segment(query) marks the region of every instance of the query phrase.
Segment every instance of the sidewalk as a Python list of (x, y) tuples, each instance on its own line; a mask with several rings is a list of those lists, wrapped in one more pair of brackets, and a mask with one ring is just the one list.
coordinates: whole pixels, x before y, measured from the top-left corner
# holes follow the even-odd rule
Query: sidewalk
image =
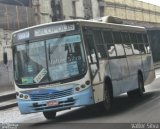
[(11, 66), (10, 65), (6, 66), (1, 63), (0, 64), (0, 96), (9, 94), (15, 92), (15, 89), (13, 85), (13, 78), (12, 73), (13, 73), (11, 69)]
[(9, 62), (9, 65), (5, 66), (7, 65), (3, 65), (2, 61), (0, 64), (0, 110), (6, 109), (17, 105), (16, 100), (15, 88), (14, 87), (12, 81), (13, 80), (12, 73), (13, 73), (11, 69), (12, 68), (11, 66), (11, 62)]

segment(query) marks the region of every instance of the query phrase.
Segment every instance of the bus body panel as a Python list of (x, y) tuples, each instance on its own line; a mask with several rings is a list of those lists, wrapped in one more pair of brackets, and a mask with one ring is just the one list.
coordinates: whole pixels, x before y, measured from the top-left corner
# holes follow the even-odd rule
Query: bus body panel
[[(87, 73), (83, 78), (59, 85), (55, 84), (49, 84), (52, 85), (48, 87), (47, 84), (42, 87), (32, 88), (19, 88), (15, 83), (16, 90), (17, 92), (25, 94), (32, 96), (32, 93), (41, 92), (42, 89), (44, 93), (50, 94), (50, 91), (55, 92), (62, 92), (70, 88), (73, 89), (73, 94), (68, 95), (59, 97), (54, 99), (52, 98), (46, 100), (40, 99), (35, 101), (31, 100), (24, 100), (17, 97), (18, 105), (20, 110), (22, 114), (33, 113), (33, 112), (58, 111), (75, 107), (90, 105), (104, 101), (104, 86), (106, 86), (105, 81), (106, 77), (110, 78), (112, 82), (113, 96), (117, 96), (123, 93), (134, 90), (138, 88), (138, 71), (141, 71), (143, 75), (144, 83), (147, 84), (151, 83), (154, 80), (155, 76), (153, 65), (152, 56), (148, 54), (141, 55), (141, 54), (137, 55), (133, 54), (129, 56), (127, 56), (112, 58), (98, 59), (98, 69), (93, 79), (91, 76), (91, 70), (87, 53), (87, 47), (84, 45), (87, 43), (83, 43), (84, 47), (84, 52), (86, 57), (87, 63)], [(88, 21), (82, 21), (75, 21), (75, 24), (80, 25), (80, 27), (90, 27), (91, 29), (95, 29), (106, 30), (110, 29), (110, 31), (128, 31), (132, 33), (136, 32), (141, 33), (145, 33), (145, 28), (141, 27), (132, 26), (100, 23)], [(86, 84), (86, 80), (91, 82), (90, 86), (79, 92), (75, 92), (75, 87), (81, 87), (81, 85)], [(58, 102), (58, 106), (47, 106), (48, 103), (54, 101)], [(45, 26), (41, 25), (35, 27), (35, 28), (46, 27)], [(22, 31), (18, 31), (13, 34), (14, 35)], [(85, 42), (83, 35), (82, 37), (82, 41)], [(53, 24), (47, 24), (47, 27), (52, 25)], [(31, 26), (30, 30), (35, 29)], [(59, 24), (66, 22), (57, 22)], [(21, 30), (26, 31), (27, 29)], [(73, 21), (68, 22), (72, 23)], [(53, 25), (56, 25), (54, 22)], [(36, 39), (39, 40), (40, 38)]]

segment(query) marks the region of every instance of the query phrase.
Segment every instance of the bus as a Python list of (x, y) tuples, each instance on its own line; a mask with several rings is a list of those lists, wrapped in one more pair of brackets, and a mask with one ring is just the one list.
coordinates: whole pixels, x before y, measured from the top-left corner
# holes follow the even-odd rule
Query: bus
[(13, 33), (12, 38), (13, 59), (14, 83), (16, 91), (16, 97), (21, 114), (26, 114), (30, 113), (43, 112), (44, 117), (47, 119), (54, 119), (56, 116), (56, 112), (67, 109), (70, 109), (76, 107), (86, 106), (100, 103), (107, 112), (111, 109), (114, 97), (118, 96), (124, 93), (127, 93), (129, 97), (141, 97), (145, 91), (144, 86), (154, 81), (155, 75), (151, 52), (146, 30), (144, 27), (135, 26), (91, 20), (67, 20), (39, 25), (20, 30)]

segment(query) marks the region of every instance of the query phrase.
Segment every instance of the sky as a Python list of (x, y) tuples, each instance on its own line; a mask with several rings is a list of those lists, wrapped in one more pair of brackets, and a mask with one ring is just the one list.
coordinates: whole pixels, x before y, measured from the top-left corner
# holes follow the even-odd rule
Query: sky
[(141, 1), (149, 3), (160, 6), (160, 0), (138, 0)]

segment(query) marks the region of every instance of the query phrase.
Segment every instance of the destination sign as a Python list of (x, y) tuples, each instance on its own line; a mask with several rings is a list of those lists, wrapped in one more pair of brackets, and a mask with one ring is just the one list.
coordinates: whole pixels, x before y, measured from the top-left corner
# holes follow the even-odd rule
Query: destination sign
[(34, 35), (35, 37), (47, 35), (52, 34), (60, 33), (70, 31), (75, 30), (75, 25), (73, 24), (70, 25), (64, 24), (60, 25), (52, 26), (40, 28), (34, 30)]
[(27, 32), (22, 32), (17, 34), (17, 39), (20, 40), (26, 39), (30, 38), (30, 34), (29, 31), (25, 31)]

